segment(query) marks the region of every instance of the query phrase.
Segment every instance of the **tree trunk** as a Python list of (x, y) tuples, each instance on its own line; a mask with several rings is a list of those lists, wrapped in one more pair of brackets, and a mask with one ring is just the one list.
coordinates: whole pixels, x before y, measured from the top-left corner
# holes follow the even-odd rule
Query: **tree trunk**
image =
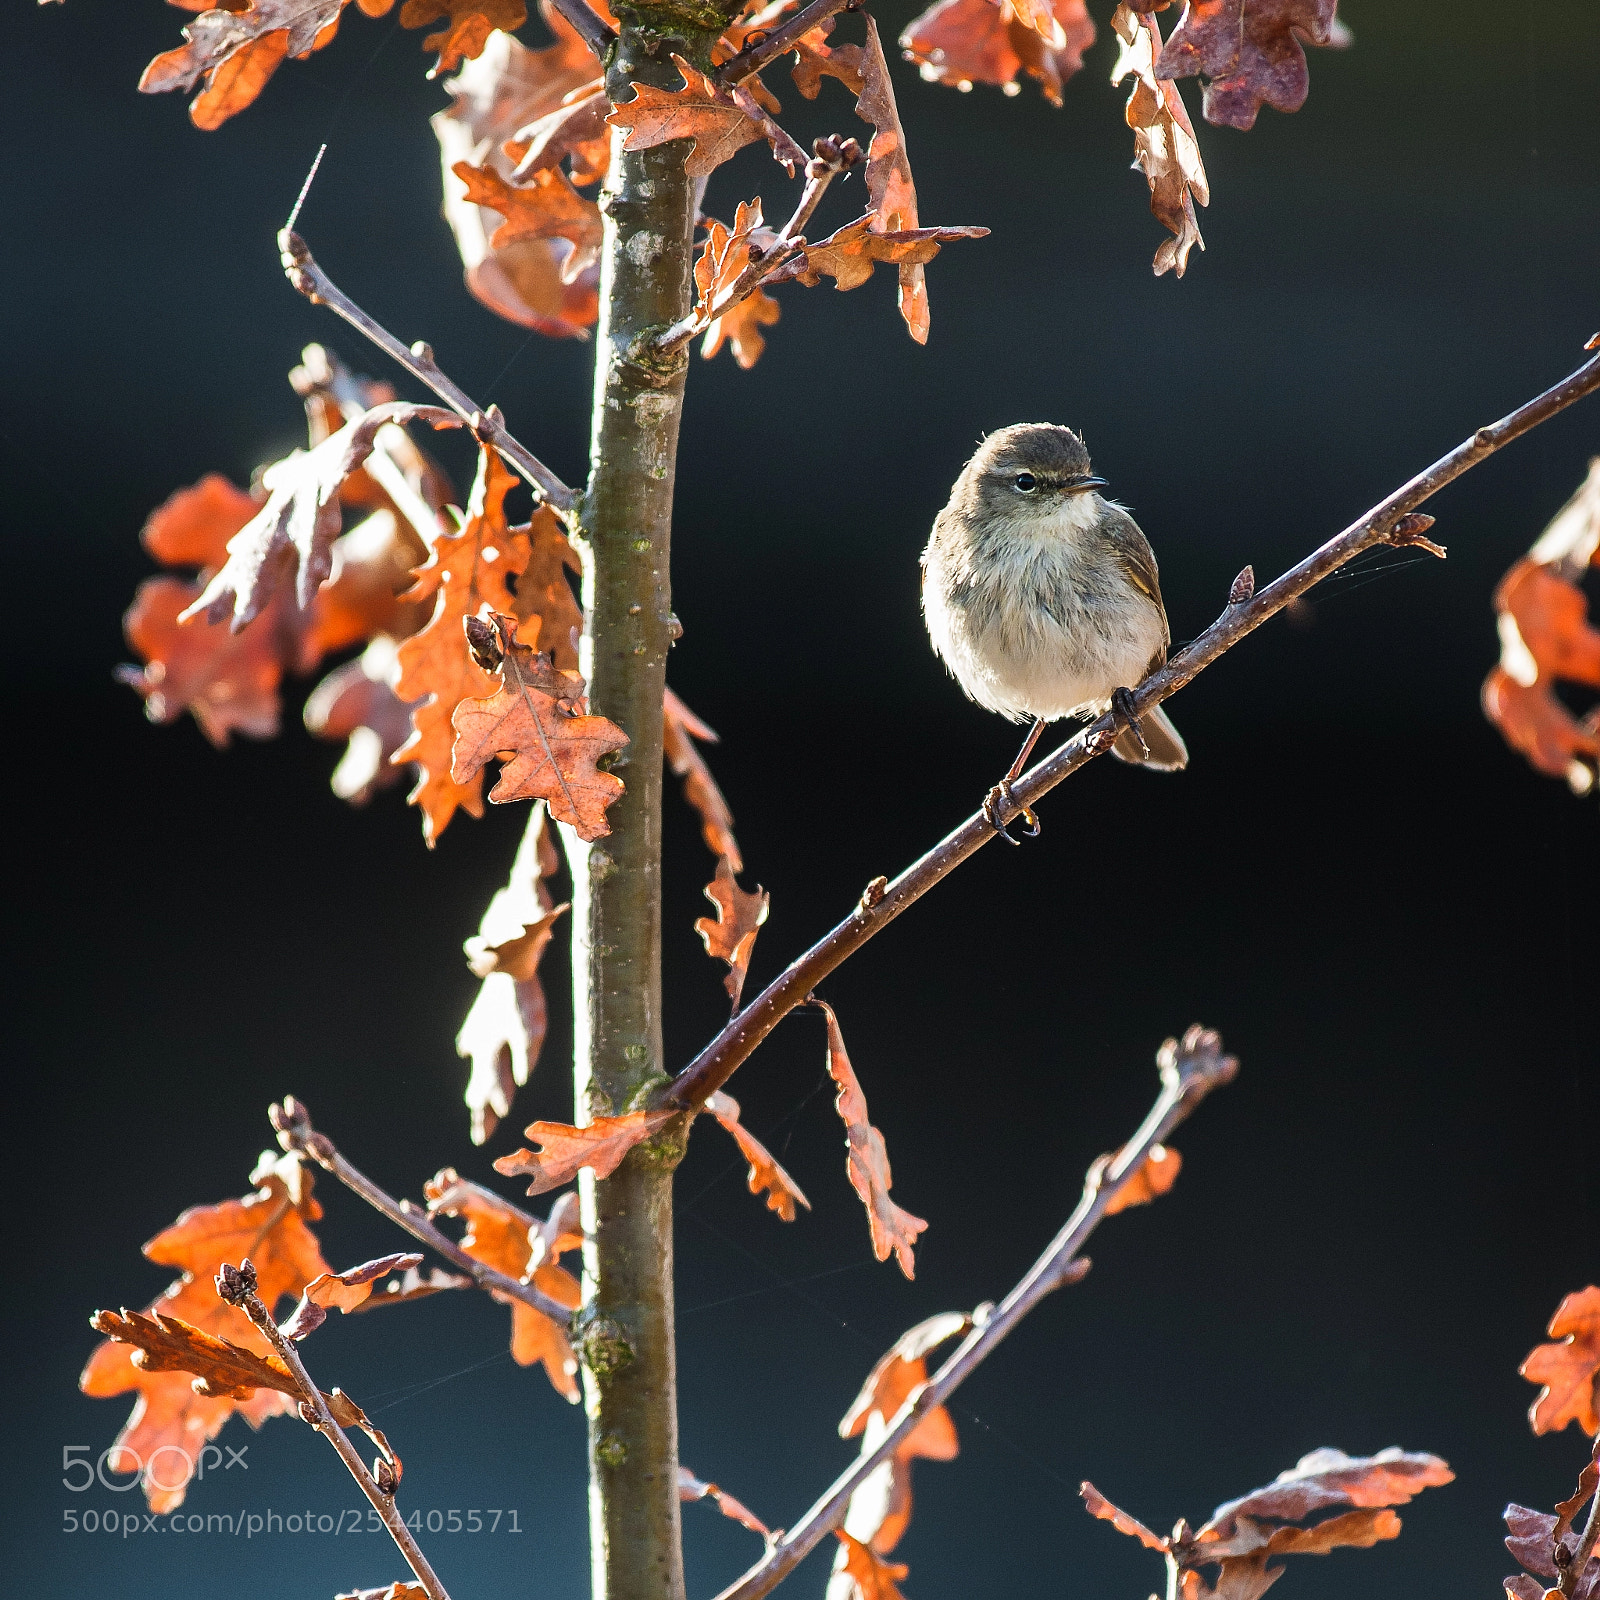
[[(593, 709), (619, 723), (631, 740), (614, 765), (627, 790), (610, 810), (611, 835), (572, 854), (574, 885), (575, 1110), (579, 1121), (630, 1110), (663, 1081), (660, 959), (660, 808), (662, 785), (662, 709), (666, 655), (678, 628), (670, 607), (670, 521), (686, 355), (666, 363), (634, 360), (639, 335), (677, 321), (689, 309), (695, 203), (682, 143), (625, 154), (617, 132), (602, 207), (606, 217), (589, 482), (580, 513), (588, 629), (583, 665)], [(591, 1552), (594, 1600), (684, 1600), (677, 1466), (671, 1175), (681, 1155), (684, 1127), (675, 1123), (630, 1154), (611, 1178), (598, 1182), (585, 1170), (580, 1187), (586, 1231), (585, 1301), (573, 1332), (583, 1367), (589, 1430)], [(613, 99), (631, 99), (633, 80), (678, 86), (671, 50), (705, 64), (713, 35), (653, 9), (647, 26), (630, 11), (607, 69)]]

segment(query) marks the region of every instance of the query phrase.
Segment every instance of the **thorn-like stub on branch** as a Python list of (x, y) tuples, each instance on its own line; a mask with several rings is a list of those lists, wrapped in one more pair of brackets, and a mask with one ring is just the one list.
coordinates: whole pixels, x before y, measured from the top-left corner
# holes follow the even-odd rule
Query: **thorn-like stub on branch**
[(425, 340), (417, 340), (410, 347), (411, 354), (421, 361), (431, 365), (436, 365), (433, 349)]
[(240, 1306), (257, 1292), (258, 1282), (256, 1269), (249, 1259), (245, 1258), (237, 1268), (228, 1263), (223, 1263), (215, 1279), (216, 1288), (220, 1298), (232, 1305)]
[(1487, 448), (1493, 445), (1496, 440), (1492, 426), (1484, 426), (1475, 431), (1474, 442), (1479, 448)]
[(1168, 1038), (1158, 1051), (1157, 1062), (1164, 1082), (1184, 1093), (1193, 1091), (1203, 1094), (1213, 1088), (1229, 1082), (1237, 1075), (1239, 1064), (1236, 1058), (1223, 1054), (1220, 1033), (1194, 1023), (1180, 1039)]
[(1600, 350), (1600, 331), (1597, 331), (1585, 344), (1583, 348), (1587, 351), (1593, 351)]
[(498, 671), (504, 660), (505, 650), (496, 626), (491, 620), (476, 616), (469, 616), (462, 619), (468, 649), (474, 660), (484, 671), (492, 673)]
[(1054, 1276), (1054, 1286), (1058, 1288), (1072, 1286), (1082, 1281), (1088, 1274), (1092, 1266), (1092, 1260), (1085, 1256), (1076, 1256), (1062, 1264)]
[(1255, 590), (1255, 576), (1252, 565), (1246, 565), (1233, 580), (1228, 597), (1229, 606), (1237, 606), (1246, 603), (1253, 597)]
[(1436, 519), (1429, 514), (1413, 512), (1402, 517), (1386, 536), (1386, 542), (1398, 547), (1417, 546), (1427, 550), (1441, 559), (1446, 558), (1447, 553), (1444, 547), (1422, 536), (1435, 524)]
[(381, 1456), (376, 1456), (373, 1463), (372, 1475), (377, 1486), (383, 1495), (390, 1498), (394, 1497), (398, 1484), (393, 1466)]
[(859, 905), (862, 911), (870, 911), (882, 902), (886, 896), (889, 880), (884, 876), (880, 875), (869, 881), (860, 898)]
[(301, 1400), (298, 1404), (298, 1412), (304, 1422), (314, 1428), (321, 1428), (321, 1422), (316, 1409), (309, 1401)]

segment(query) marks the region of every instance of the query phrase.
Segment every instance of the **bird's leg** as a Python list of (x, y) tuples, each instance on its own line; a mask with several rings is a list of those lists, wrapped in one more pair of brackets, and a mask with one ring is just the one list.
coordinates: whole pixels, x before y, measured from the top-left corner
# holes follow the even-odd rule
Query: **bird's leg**
[(1131, 731), (1144, 759), (1149, 760), (1151, 752), (1142, 732), (1140, 720), (1134, 709), (1132, 691), (1125, 687), (1114, 689), (1111, 696), (1111, 708), (1115, 716)]
[[(1020, 775), (1045, 726), (1045, 719), (1036, 718), (1007, 774), (987, 795), (983, 804), (983, 814), (992, 827), (1009, 842), (1015, 845), (1021, 842), (1010, 835), (998, 814), (1000, 805), (1012, 803), (1011, 785)], [(1037, 837), (1041, 830), (1037, 816), (1029, 807), (1023, 806), (1022, 813), (1027, 837)]]

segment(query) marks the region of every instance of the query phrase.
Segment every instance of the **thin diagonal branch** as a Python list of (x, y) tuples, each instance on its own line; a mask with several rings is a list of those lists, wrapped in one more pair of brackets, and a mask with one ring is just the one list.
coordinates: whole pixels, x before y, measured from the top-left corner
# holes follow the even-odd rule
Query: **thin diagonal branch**
[(758, 289), (763, 281), (805, 247), (803, 231), (833, 179), (863, 158), (858, 141), (831, 136), (814, 141), (812, 159), (807, 163), (805, 187), (795, 211), (768, 248), (751, 247), (749, 263), (710, 308), (696, 308), (652, 341), (655, 355), (665, 356), (682, 347)]
[(434, 392), (478, 434), (512, 464), (540, 497), (563, 514), (572, 508), (577, 494), (507, 430), (498, 405), (482, 410), (436, 364), (430, 346), (420, 341), (408, 349), (332, 283), (299, 235), (285, 227), (278, 236), (283, 268), (292, 285), (315, 304), (325, 304)]
[(840, 12), (859, 9), (864, 0), (813, 0), (787, 21), (738, 53), (710, 76), (719, 87), (731, 89), (762, 69), (787, 51), (806, 33)]
[(450, 1600), (449, 1594), (407, 1528), (395, 1501), (392, 1482), (387, 1489), (375, 1480), (304, 1365), (294, 1343), (283, 1336), (257, 1292), (254, 1268), (246, 1260), (239, 1270), (225, 1264), (217, 1282), (221, 1297), (243, 1310), (288, 1369), (300, 1390), (302, 1414), (313, 1427), (325, 1434), (383, 1522), (430, 1600)]
[[(1599, 356), (1533, 400), (1469, 438), (1260, 592), (1241, 574), (1219, 619), (1133, 692), (1133, 711), (1141, 716), (1182, 688), (1215, 660), (1300, 595), (1368, 549), (1383, 543), (1414, 544), (1433, 519), (1412, 514), (1435, 493), (1507, 444), (1600, 387)], [(979, 811), (891, 882), (874, 878), (851, 914), (793, 963), (720, 1031), (655, 1100), (661, 1108), (694, 1109), (723, 1084), (788, 1012), (804, 1001), (818, 982), (994, 837), (996, 830)], [(1082, 730), (1011, 786), (1012, 799), (997, 810), (1002, 823), (1014, 818), (1089, 761), (1109, 750), (1120, 726), (1109, 713)]]
[(584, 0), (553, 0), (556, 9), (578, 34), (601, 63), (605, 64), (607, 53), (617, 40), (617, 32)]
[(328, 1137), (315, 1131), (306, 1107), (291, 1096), (268, 1110), (281, 1147), (315, 1162), (396, 1224), (471, 1276), (480, 1287), (526, 1303), (564, 1329), (570, 1327), (571, 1311), (529, 1283), (523, 1283), (475, 1259), (434, 1225), (423, 1210), (408, 1200), (395, 1200), (345, 1159)]
[(844, 1521), (852, 1495), (898, 1448), (929, 1412), (942, 1404), (1036, 1305), (1055, 1289), (1082, 1280), (1090, 1263), (1078, 1254), (1114, 1200), (1139, 1171), (1154, 1145), (1162, 1142), (1213, 1089), (1231, 1081), (1237, 1075), (1238, 1061), (1222, 1054), (1220, 1036), (1196, 1025), (1180, 1041), (1168, 1039), (1158, 1054), (1163, 1089), (1135, 1135), (1109, 1162), (1098, 1161), (1089, 1169), (1081, 1199), (1060, 1232), (998, 1307), (975, 1311), (972, 1330), (928, 1382), (913, 1392), (892, 1421), (876, 1449), (863, 1455), (824, 1492), (793, 1529), (777, 1537), (763, 1558), (715, 1600), (761, 1600), (824, 1538)]

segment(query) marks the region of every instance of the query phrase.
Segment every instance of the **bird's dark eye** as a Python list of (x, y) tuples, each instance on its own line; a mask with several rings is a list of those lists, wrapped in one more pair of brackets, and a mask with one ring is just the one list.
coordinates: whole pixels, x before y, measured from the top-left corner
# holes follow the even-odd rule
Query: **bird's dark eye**
[(1018, 475), (1015, 480), (1015, 486), (1018, 491), (1025, 493), (1032, 492), (1036, 487), (1036, 480), (1034, 475), (1025, 472)]

